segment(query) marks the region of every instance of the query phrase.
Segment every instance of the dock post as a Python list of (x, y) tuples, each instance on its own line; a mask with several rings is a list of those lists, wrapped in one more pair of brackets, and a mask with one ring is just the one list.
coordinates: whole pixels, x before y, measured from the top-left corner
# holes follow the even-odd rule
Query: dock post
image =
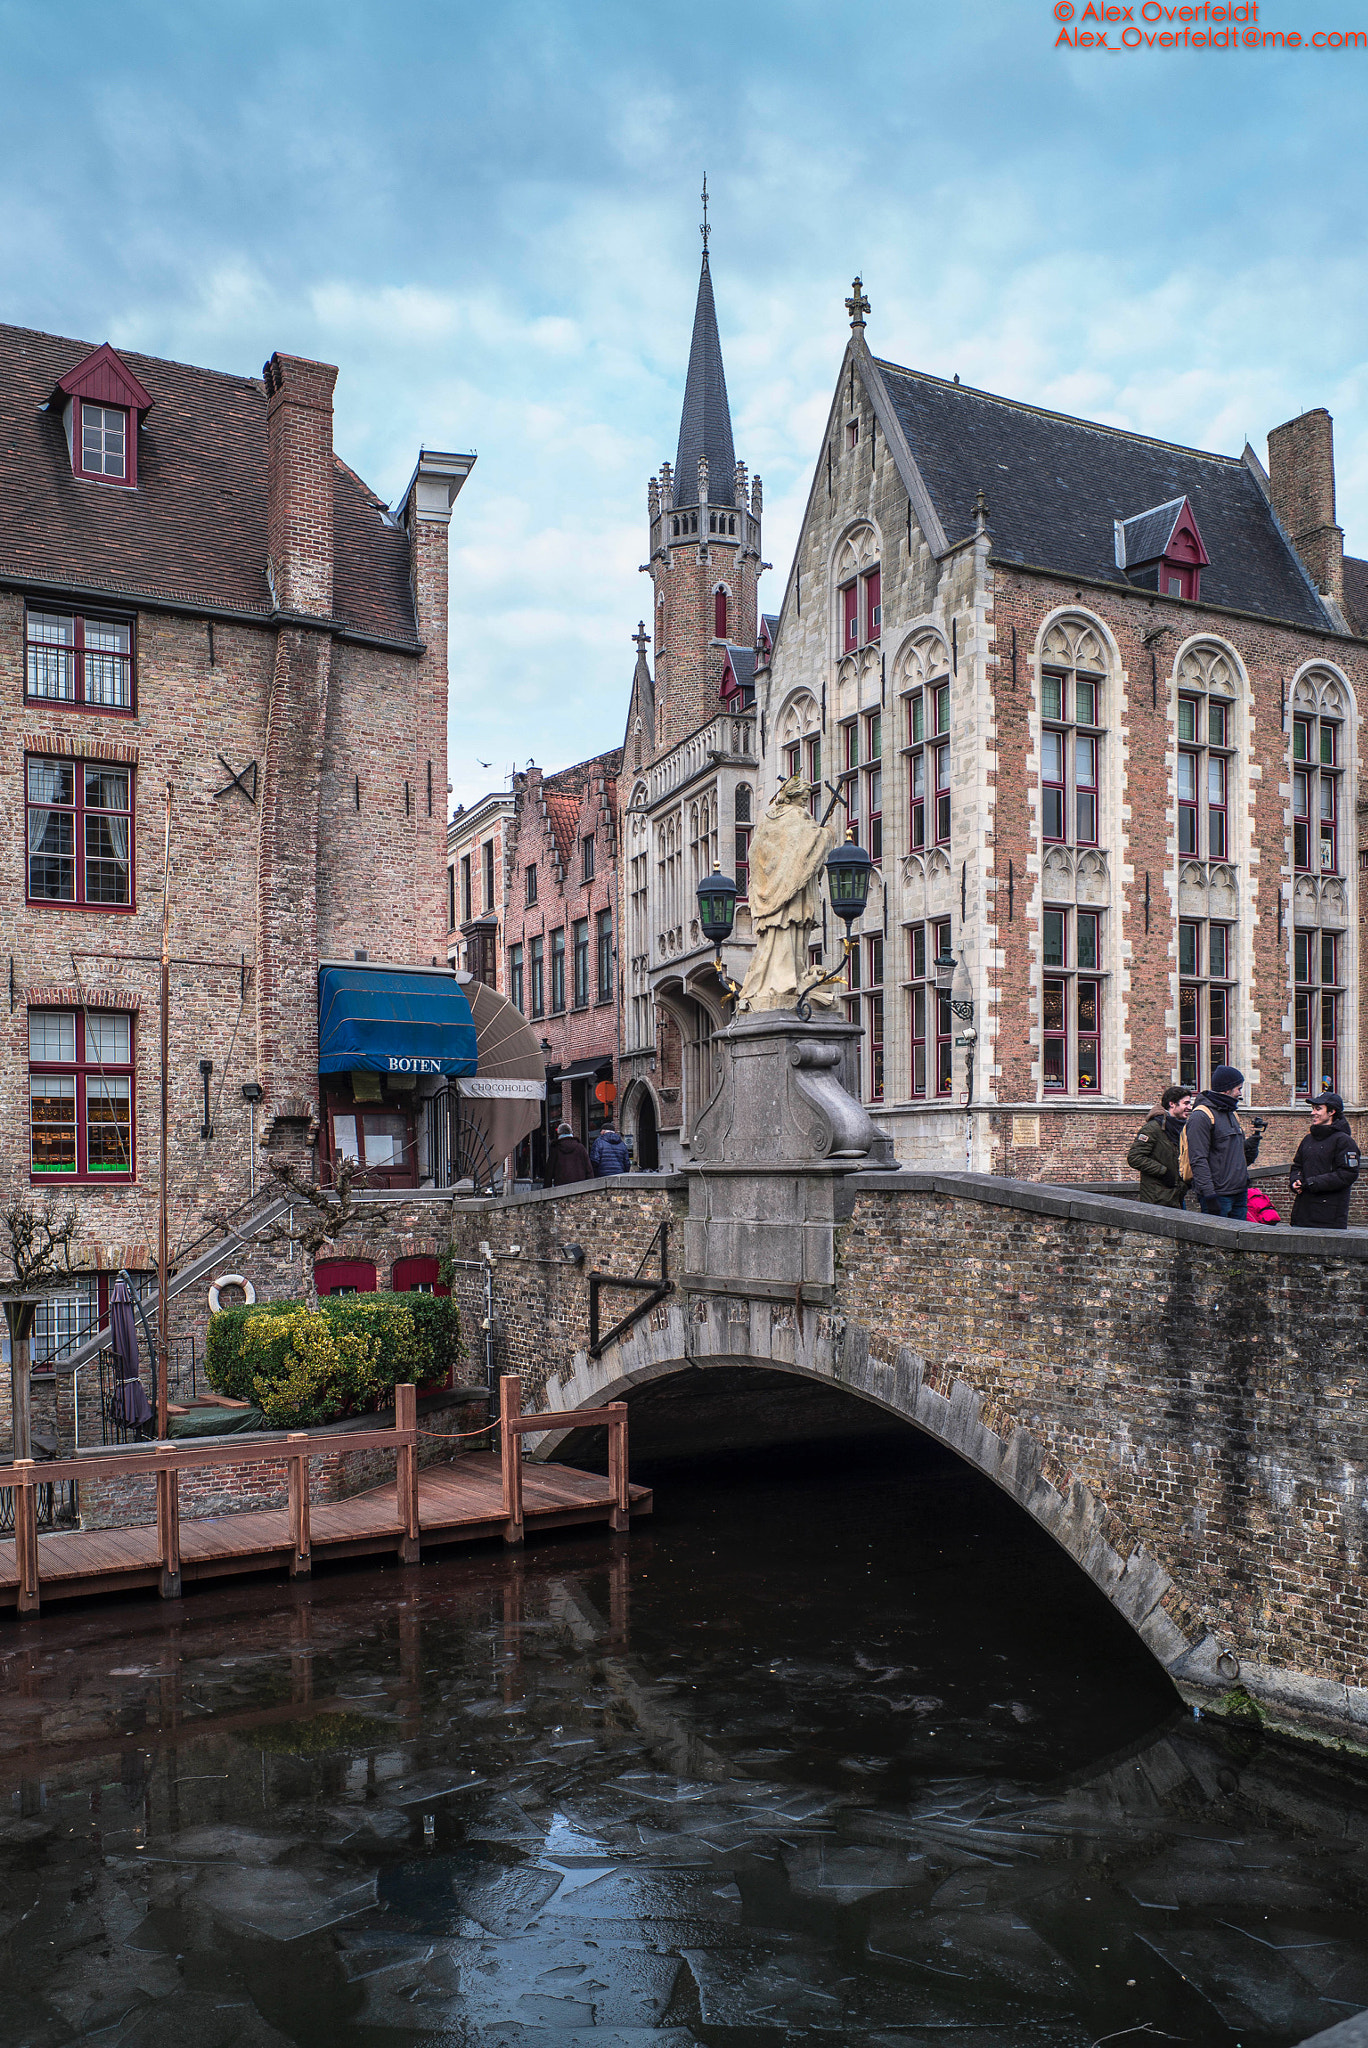
[(160, 1570), (160, 1594), (163, 1599), (179, 1599), (182, 1592), (179, 1517), (178, 1471), (174, 1466), (158, 1469), (156, 1476), (158, 1546)]
[(40, 1595), (37, 1518), (37, 1497), (34, 1460), (27, 1458), (14, 1460), (15, 1485), (14, 1492), (17, 1581), (17, 1610), (20, 1615), (39, 1611)]
[(610, 1528), (615, 1533), (624, 1533), (630, 1529), (630, 1497), (628, 1479), (627, 1434), (627, 1404), (623, 1402), (608, 1403), (611, 1418), (608, 1434), (609, 1481), (613, 1499), (610, 1515)]
[(420, 1555), (420, 1532), (416, 1424), (416, 1386), (410, 1382), (395, 1387), (395, 1431), (408, 1432), (408, 1441), (398, 1447), (396, 1475), (400, 1529), (399, 1557), (403, 1563), (418, 1563)]
[(307, 1448), (309, 1441), (308, 1432), (292, 1432), (287, 1435), (287, 1447), (297, 1446), (288, 1453), (288, 1492), (291, 1545), (290, 1576), (295, 1579), (311, 1575), (311, 1543), (309, 1486)]
[(516, 1375), (502, 1375), (500, 1381), (500, 1399), (502, 1490), (502, 1501), (505, 1518), (504, 1541), (511, 1546), (521, 1545), (524, 1539), (522, 1472), (519, 1432), (510, 1426), (521, 1416), (521, 1378)]

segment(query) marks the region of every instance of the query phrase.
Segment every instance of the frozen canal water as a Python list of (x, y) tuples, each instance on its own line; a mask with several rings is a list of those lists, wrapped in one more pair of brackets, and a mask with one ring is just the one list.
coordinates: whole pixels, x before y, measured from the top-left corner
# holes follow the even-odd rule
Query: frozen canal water
[(1, 1627), (0, 2043), (39, 2048), (86, 2040), (105, 2048), (666, 2047), (793, 2042), (1083, 2048), (1103, 2040), (1280, 2048), (1368, 2003), (1368, 1775), (1194, 1720), (1088, 1584), (1010, 1505), (950, 1461), (910, 1440), (815, 1461), (793, 1454), (658, 1473), (658, 1518), (612, 1546), (602, 1535), (543, 1541), (522, 1556), (451, 1553), (416, 1570), (339, 1571), (304, 1588), (241, 1581), (170, 1606), (136, 1599)]

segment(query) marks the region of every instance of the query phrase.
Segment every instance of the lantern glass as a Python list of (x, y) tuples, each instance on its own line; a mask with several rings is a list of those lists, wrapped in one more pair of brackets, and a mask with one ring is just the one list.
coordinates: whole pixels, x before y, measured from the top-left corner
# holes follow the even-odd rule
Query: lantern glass
[(733, 930), (737, 889), (734, 879), (719, 872), (715, 872), (698, 885), (699, 924), (708, 939), (717, 946), (730, 937)]
[(863, 912), (867, 903), (873, 862), (867, 852), (851, 840), (834, 848), (827, 861), (828, 890), (833, 911), (849, 927)]

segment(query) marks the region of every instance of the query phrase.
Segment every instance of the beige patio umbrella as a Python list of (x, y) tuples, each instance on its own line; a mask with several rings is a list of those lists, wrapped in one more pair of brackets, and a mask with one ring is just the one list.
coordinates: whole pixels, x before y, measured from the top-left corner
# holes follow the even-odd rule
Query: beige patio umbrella
[(497, 1167), (542, 1120), (545, 1095), (545, 1064), (538, 1037), (519, 1010), (497, 992), (466, 974), (455, 976), (469, 1004), (476, 1031), (476, 1074), (454, 1080), (463, 1116), (475, 1126), (488, 1149), (490, 1162)]

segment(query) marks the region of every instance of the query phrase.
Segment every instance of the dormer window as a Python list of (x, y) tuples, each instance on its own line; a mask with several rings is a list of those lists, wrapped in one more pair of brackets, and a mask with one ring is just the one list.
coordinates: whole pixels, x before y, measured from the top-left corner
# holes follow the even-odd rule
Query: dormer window
[(154, 400), (113, 349), (106, 343), (60, 378), (51, 396), (48, 409), (61, 412), (74, 475), (101, 484), (133, 489), (137, 485), (138, 429)]
[(82, 400), (80, 404), (80, 469), (82, 474), (124, 482), (127, 475), (127, 412), (122, 408), (103, 406)]
[(1115, 524), (1116, 562), (1133, 586), (1154, 590), (1166, 597), (1195, 601), (1199, 600), (1201, 569), (1210, 562), (1187, 497), (1181, 497)]

